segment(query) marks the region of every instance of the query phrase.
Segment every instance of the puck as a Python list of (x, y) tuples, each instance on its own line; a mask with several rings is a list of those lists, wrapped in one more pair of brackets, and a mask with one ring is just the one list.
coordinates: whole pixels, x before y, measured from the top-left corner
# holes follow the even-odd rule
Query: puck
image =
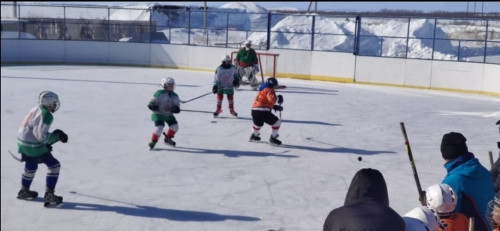
[(362, 157), (358, 157), (358, 161), (362, 161)]

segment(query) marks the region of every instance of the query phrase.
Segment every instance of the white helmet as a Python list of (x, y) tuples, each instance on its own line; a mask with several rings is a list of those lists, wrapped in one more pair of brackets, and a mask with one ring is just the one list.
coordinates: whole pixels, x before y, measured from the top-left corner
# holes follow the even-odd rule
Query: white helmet
[[(417, 207), (411, 210), (403, 216), (403, 218), (406, 223), (407, 219), (409, 223), (413, 224), (417, 224), (419, 222), (411, 221), (410, 220), (416, 219), (423, 223), (427, 228), (430, 231), (438, 231), (438, 230), (440, 226), (440, 220), (438, 216), (434, 213), (434, 211), (424, 206), (420, 206), (422, 207)], [(412, 229), (408, 229), (411, 227), (407, 227), (407, 231)], [(418, 229), (421, 230), (426, 230), (426, 229)]]
[(247, 45), (252, 45), (252, 41), (250, 40), (246, 40), (244, 44)]
[(39, 98), (39, 104), (44, 106), (53, 113), (54, 112), (58, 110), (60, 106), (60, 102), (58, 98), (58, 95), (51, 91), (44, 91), (40, 93)]
[(457, 202), (456, 194), (450, 186), (446, 184), (435, 184), (428, 187), (426, 191), (426, 200), (427, 206), (431, 209), (435, 211), (440, 215), (444, 215), (445, 216), (450, 214), (454, 212)]
[(228, 55), (224, 55), (221, 61), (224, 62), (230, 62), (231, 60), (230, 56)]
[(175, 80), (171, 77), (166, 77), (168, 78), (163, 78), (161, 81), (161, 86), (165, 89), (166, 89), (170, 86), (172, 86), (172, 90), (175, 88), (173, 88), (175, 85)]

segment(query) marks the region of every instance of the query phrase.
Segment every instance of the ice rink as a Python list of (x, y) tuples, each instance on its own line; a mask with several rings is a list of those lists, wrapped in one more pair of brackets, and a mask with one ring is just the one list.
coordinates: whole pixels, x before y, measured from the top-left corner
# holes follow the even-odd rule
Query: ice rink
[[(117, 230), (171, 230), (264, 231), (281, 228), (287, 231), (320, 231), (326, 217), (331, 210), (342, 205), (352, 177), (360, 168), (374, 168), (381, 171), (387, 183), (391, 207), (402, 215), (419, 204), (417, 191), (399, 122), (404, 122), (423, 189), (439, 182), (446, 175), (439, 147), (443, 134), (453, 131), (464, 133), (469, 148), (486, 168), (490, 169), (489, 150), (498, 158), (499, 127), (495, 124), (500, 118), (500, 97), (428, 90), (277, 78), (286, 88), (277, 91), (284, 97), (281, 128), (279, 133), (284, 145), (276, 147), (263, 143), (248, 143), (252, 129), (251, 108), (256, 92), (243, 85), (235, 94), (235, 108), (240, 118), (231, 117), (224, 97), (222, 118), (213, 119), (217, 99), (211, 94), (180, 105), (182, 112), (176, 115), (180, 127), (174, 139), (177, 143), (176, 149), (159, 143), (154, 151), (146, 150), (154, 127), (147, 104), (159, 86), (161, 78), (170, 76), (176, 79), (176, 92), (182, 100), (188, 100), (212, 91), (213, 72), (192, 71), (156, 68), (107, 66), (35, 65), (1, 67), (1, 229), (7, 231), (34, 230), (60, 231)], [(14, 160), (7, 151), (17, 151), (16, 140), (17, 130), (27, 112), (37, 104), (39, 92), (50, 89), (59, 95), (62, 107), (55, 113), (51, 131), (58, 128), (68, 133), (69, 142), (53, 144), (53, 153), (62, 166), (55, 194), (65, 197), (61, 208), (49, 209), (43, 207), (42, 197), (32, 201), (16, 200), (24, 165)], [(43, 195), (45, 188), (46, 166), (41, 164), (31, 188)], [(261, 129), (263, 139), (268, 140), (272, 129), (266, 125)]]

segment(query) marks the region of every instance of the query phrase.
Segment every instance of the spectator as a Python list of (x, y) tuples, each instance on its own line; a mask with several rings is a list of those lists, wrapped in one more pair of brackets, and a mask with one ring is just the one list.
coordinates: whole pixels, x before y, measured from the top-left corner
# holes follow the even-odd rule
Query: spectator
[(469, 152), (466, 143), (466, 139), (461, 133), (451, 132), (443, 136), (441, 144), (441, 150), (442, 156), (445, 161), (444, 166), (448, 173), (441, 182), (450, 186), (457, 195), (457, 203), (455, 211), (462, 213), (468, 217), (475, 217), (475, 230), (486, 231), (492, 230), (486, 222), (485, 214), (488, 202), (494, 195), (494, 190), (491, 175), (487, 169), (482, 166), (477, 158), (475, 158), (473, 153)]
[(377, 169), (366, 168), (358, 171), (355, 175), (352, 180), (345, 199), (344, 205), (331, 211), (328, 215), (323, 226), (323, 231), (354, 230), (387, 231), (405, 231), (405, 224), (402, 217), (391, 208), (389, 206), (389, 201), (386, 183), (382, 175)]

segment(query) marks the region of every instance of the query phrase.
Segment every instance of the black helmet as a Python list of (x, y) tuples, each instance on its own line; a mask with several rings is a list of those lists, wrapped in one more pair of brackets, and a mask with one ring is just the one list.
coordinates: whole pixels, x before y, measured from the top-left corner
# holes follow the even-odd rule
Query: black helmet
[(266, 81), (267, 85), (272, 88), (276, 87), (277, 85), (278, 87), (278, 82), (276, 78), (272, 77), (270, 79), (269, 77)]

